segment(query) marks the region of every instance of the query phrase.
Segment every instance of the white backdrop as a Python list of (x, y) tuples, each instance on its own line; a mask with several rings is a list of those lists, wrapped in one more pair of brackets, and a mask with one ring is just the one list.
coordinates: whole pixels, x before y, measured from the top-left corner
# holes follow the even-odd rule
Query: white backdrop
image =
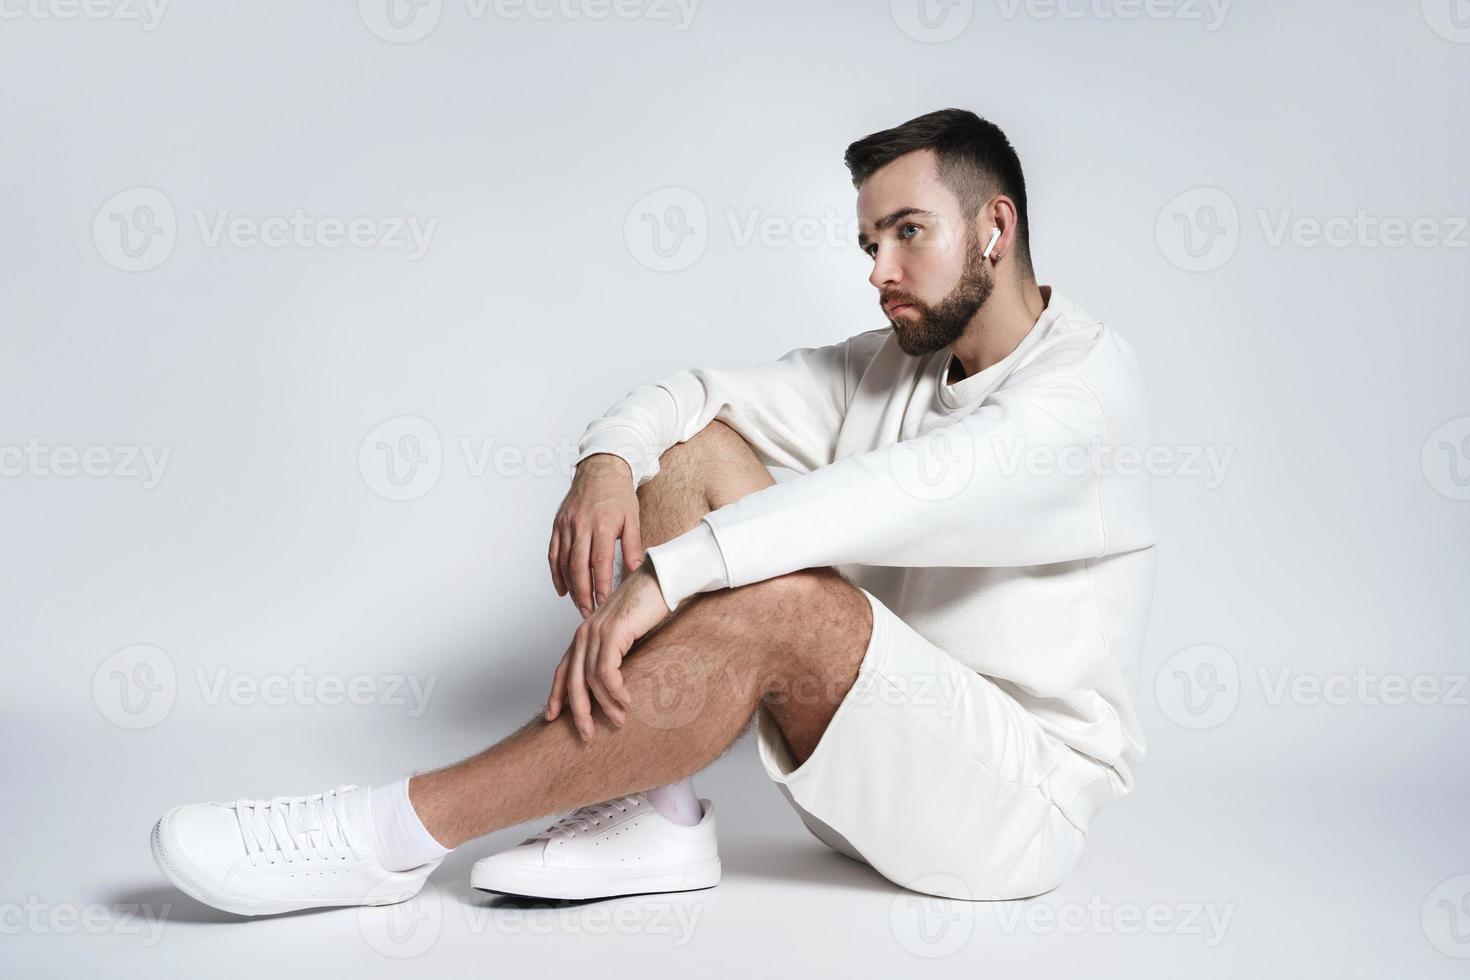
[[(1233, 912), (1215, 944), (1179, 929), (995, 927), (953, 950), (914, 944), (884, 882), (815, 849), (742, 743), (698, 783), (721, 807), (727, 873), (683, 959), (641, 934), (598, 945), (584, 936), (446, 936), (424, 955), (445, 964), (485, 946), (593, 964), (628, 951), (656, 971), (748, 953), (746, 930), (793, 929), (771, 887), (805, 908), (809, 876), (863, 936), (792, 934), (816, 945), (811, 970), (907, 969), (917, 954), (958, 972), (1006, 962), (1059, 972), (1115, 955), (1143, 968), (1220, 975), (1341, 956), (1343, 968), (1449, 976), (1470, 953), (1470, 853), (1466, 838), (1470, 507), (1470, 139), (1462, 101), (1470, 79), (1470, 19), (1461, 0), (1377, 4), (1095, 0), (824, 2), (461, 0), (200, 4), (0, 0), (1, 237), (0, 490), (7, 799), (0, 920), (7, 943), (35, 972), (72, 971), (103, 957), (158, 976), (217, 961), (281, 967), (286, 956), (346, 956), (320, 937), (354, 913), (286, 919), (265, 946), (161, 887), (143, 843), (154, 816), (176, 802), (313, 791), (449, 761), (501, 736), (535, 712), (579, 617), (551, 587), (545, 548), (582, 427), (630, 388), (686, 366), (750, 364), (882, 325), (841, 156), (849, 141), (939, 107), (973, 108), (1011, 135), (1027, 173), (1037, 275), (1121, 331), (1141, 352), (1166, 461), (1154, 494), (1163, 528), (1160, 577), (1139, 691), (1150, 747), (1137, 796), (1100, 816), (1078, 890), (1039, 900), (1055, 912), (1096, 900)], [(174, 906), (157, 944), (126, 935), (119, 907)], [(53, 912), (97, 904), (107, 928), (65, 930)], [(440, 876), (446, 906), (486, 911), (454, 875)], [(390, 969), (392, 959), (358, 947), (356, 965)]]

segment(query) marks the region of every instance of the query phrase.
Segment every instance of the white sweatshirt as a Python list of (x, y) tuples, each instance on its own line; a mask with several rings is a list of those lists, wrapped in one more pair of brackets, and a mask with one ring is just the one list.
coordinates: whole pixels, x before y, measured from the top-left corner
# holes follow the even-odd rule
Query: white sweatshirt
[(1152, 597), (1157, 533), (1144, 459), (1153, 434), (1136, 356), (1127, 341), (1048, 286), (1041, 287), (1047, 308), (1011, 354), (982, 371), (948, 384), (952, 347), (918, 357), (903, 353), (888, 325), (821, 348), (796, 348), (773, 362), (739, 369), (690, 368), (634, 389), (585, 429), (577, 459), (610, 452), (629, 462), (637, 488), (658, 473), (660, 454), (719, 418), (744, 436), (763, 463), (800, 473), (711, 512), (691, 531), (646, 550), (669, 608), (695, 592), (741, 586), (809, 567), (830, 566), (869, 591), (921, 635), (1005, 689), (1062, 743), (1103, 764), (1114, 796), (1132, 792), (1132, 769), (1146, 747), (1133, 707), (1142, 639)]

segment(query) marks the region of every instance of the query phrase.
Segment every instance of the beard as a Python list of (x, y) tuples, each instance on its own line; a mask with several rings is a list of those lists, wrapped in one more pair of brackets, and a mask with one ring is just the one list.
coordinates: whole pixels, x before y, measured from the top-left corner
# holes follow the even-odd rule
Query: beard
[(977, 234), (972, 227), (967, 233), (965, 266), (959, 281), (947, 296), (936, 305), (931, 306), (904, 293), (892, 292), (884, 299), (885, 303), (895, 299), (912, 305), (910, 310), (890, 319), (896, 332), (898, 345), (907, 355), (916, 356), (931, 353), (951, 344), (961, 336), (968, 324), (990, 296), (993, 286), (993, 279), (982, 253)]

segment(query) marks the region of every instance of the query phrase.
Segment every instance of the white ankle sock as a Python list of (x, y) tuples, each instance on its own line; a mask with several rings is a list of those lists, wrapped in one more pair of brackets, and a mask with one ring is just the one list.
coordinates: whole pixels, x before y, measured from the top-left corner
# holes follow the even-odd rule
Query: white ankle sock
[(656, 811), (674, 823), (686, 826), (692, 826), (699, 823), (703, 816), (703, 810), (693, 786), (692, 777), (688, 777), (677, 782), (646, 791), (645, 795)]
[(393, 871), (404, 871), (424, 865), (449, 853), (450, 849), (444, 847), (428, 832), (411, 804), (408, 793), (409, 776), (398, 781), (374, 788), (369, 797), (375, 836), (375, 850), (383, 867)]

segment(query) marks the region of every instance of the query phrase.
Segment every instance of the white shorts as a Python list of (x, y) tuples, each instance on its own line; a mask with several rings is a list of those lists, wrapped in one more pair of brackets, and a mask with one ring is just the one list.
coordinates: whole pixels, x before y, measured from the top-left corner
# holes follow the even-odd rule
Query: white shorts
[(1091, 815), (1113, 794), (1107, 767), (1059, 742), (1040, 728), (1035, 719), (997, 685), (922, 637), (864, 588), (873, 609), (873, 632), (853, 683), (808, 760), (796, 767), (788, 745), (764, 702), (757, 711), (756, 736), (761, 763), (816, 838), (841, 853), (868, 864), (891, 881), (918, 892), (968, 900), (1014, 899), (1040, 894), (1058, 885), (1080, 859)]

